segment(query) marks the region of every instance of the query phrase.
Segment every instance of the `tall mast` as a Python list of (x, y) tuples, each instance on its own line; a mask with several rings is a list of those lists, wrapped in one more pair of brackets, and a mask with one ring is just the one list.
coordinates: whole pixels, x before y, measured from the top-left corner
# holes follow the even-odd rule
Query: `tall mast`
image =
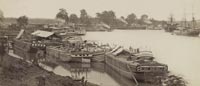
[(171, 14), (169, 20), (170, 18), (170, 23), (173, 23), (174, 21), (173, 14)]
[(185, 29), (187, 28), (187, 24), (186, 13), (186, 4), (185, 0), (184, 1), (184, 13), (183, 17), (184, 15), (183, 21), (183, 25)]
[(196, 25), (196, 21), (194, 15), (194, 0), (193, 0), (192, 7), (192, 28), (195, 29)]
[(187, 23), (186, 14), (186, 9), (184, 7), (184, 27), (186, 28), (187, 27)]

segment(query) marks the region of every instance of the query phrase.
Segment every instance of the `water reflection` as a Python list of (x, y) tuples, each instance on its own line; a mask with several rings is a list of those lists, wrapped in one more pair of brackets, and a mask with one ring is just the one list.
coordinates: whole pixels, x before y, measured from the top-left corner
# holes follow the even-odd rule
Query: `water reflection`
[(81, 79), (83, 77), (90, 82), (97, 84), (101, 86), (121, 86), (114, 80), (113, 79), (113, 78), (108, 75), (105, 70), (105, 65), (101, 63), (97, 64), (97, 63), (92, 64), (88, 64), (74, 63), (66, 63), (62, 64), (56, 67), (53, 72), (56, 74), (64, 76), (70, 76), (75, 79)]
[[(181, 75), (189, 82), (189, 86), (199, 86), (200, 74), (199, 75), (200, 70), (198, 66), (199, 65), (200, 57), (199, 59), (200, 53), (199, 54), (200, 48), (200, 38), (196, 37), (190, 37), (171, 35), (170, 33), (166, 33), (161, 31), (121, 31), (117, 30), (119, 31), (109, 32), (90, 32), (83, 38), (91, 40), (97, 40), (103, 43), (122, 45), (126, 48), (130, 47), (128, 46), (132, 46), (135, 48), (150, 48), (153, 52), (156, 58), (156, 60), (166, 64), (169, 66), (169, 70), (176, 74)], [(79, 78), (83, 76), (90, 82), (97, 84), (101, 86), (134, 86), (134, 82), (123, 77), (120, 73), (116, 72), (111, 68), (107, 66), (103, 63), (93, 63), (91, 64), (62, 64), (54, 69), (54, 72), (61, 75), (66, 76), (71, 76), (77, 78)], [(148, 86), (151, 84), (140, 83), (140, 86)]]
[(84, 38), (85, 39), (92, 40), (96, 40), (103, 43), (115, 44), (124, 46), (126, 48), (130, 47), (128, 46), (133, 46), (133, 48), (146, 48), (152, 50), (156, 58), (155, 60), (159, 61), (159, 62), (167, 64), (169, 66), (169, 70), (174, 74), (181, 76), (183, 76), (185, 80), (190, 84), (187, 85), (192, 86), (199, 86), (200, 84), (199, 79), (200, 81), (200, 76), (199, 71), (200, 73), (200, 68), (198, 67), (200, 59), (199, 57), (200, 55), (199, 50), (200, 52), (200, 45), (199, 47), (200, 42), (200, 38), (198, 37), (192, 37), (182, 36), (172, 35), (163, 31), (143, 30), (116, 30), (112, 32), (88, 32)]
[[(99, 85), (100, 86), (135, 86), (135, 84), (133, 80), (125, 78), (124, 76), (117, 72), (115, 70), (108, 66), (104, 63), (93, 63), (89, 64), (75, 63), (63, 63), (65, 64), (61, 64), (55, 68), (53, 72), (56, 74), (63, 76), (70, 76), (74, 79), (77, 80), (82, 78), (83, 76), (88, 81)], [(140, 83), (142, 82), (138, 83), (141, 84), (138, 86), (156, 86), (155, 84), (153, 85), (149, 83)]]

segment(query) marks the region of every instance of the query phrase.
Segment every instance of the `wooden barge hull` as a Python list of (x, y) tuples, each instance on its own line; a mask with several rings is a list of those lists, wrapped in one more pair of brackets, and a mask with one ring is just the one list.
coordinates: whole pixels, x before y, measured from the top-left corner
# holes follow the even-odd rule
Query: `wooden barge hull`
[[(123, 86), (138, 86), (136, 84), (131, 77), (129, 78), (125, 77), (124, 74), (121, 73), (117, 71), (111, 67), (107, 65), (106, 64), (105, 69), (106, 73), (110, 75), (108, 76), (111, 76), (116, 82), (120, 82), (122, 85)], [(153, 83), (139, 82), (139, 86), (161, 86), (161, 82), (160, 84), (155, 82)]]
[(199, 31), (187, 31), (189, 32), (183, 31), (175, 31), (171, 34), (181, 35), (186, 36), (199, 36), (200, 31), (199, 33)]
[[(133, 79), (132, 75), (133, 76), (135, 76), (135, 78), (139, 81), (151, 82), (155, 82), (155, 80), (159, 80), (157, 79), (165, 77), (166, 73), (166, 72), (157, 73), (149, 72), (137, 72), (136, 69), (137, 67), (129, 63), (126, 63), (119, 60), (113, 56), (107, 55), (106, 55), (105, 59), (105, 63), (110, 67), (112, 68), (119, 73), (125, 77), (129, 79)], [(128, 67), (128, 65), (131, 69), (130, 71)]]
[(53, 48), (47, 47), (46, 50), (46, 57), (47, 61), (53, 62), (57, 63), (57, 61), (67, 62), (71, 60), (71, 57), (69, 53), (68, 52)]
[[(123, 70), (118, 67), (115, 65), (111, 63), (105, 59), (105, 63), (110, 67), (125, 77), (129, 79), (132, 79), (132, 73), (128, 71)], [(107, 58), (109, 58), (108, 56)], [(120, 64), (119, 63), (119, 65), (120, 65)]]
[(14, 54), (15, 54), (21, 57), (26, 60), (30, 60), (29, 61), (33, 60), (33, 59), (35, 56), (37, 51), (36, 50), (31, 48), (31, 43), (25, 42), (18, 40), (14, 40), (14, 44), (13, 48)]

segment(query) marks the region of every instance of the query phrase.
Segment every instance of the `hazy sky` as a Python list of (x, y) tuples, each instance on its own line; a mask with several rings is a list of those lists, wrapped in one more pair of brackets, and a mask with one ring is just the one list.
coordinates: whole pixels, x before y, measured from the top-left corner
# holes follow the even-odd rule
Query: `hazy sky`
[(183, 18), (184, 13), (184, 9), (185, 9), (187, 20), (191, 19), (192, 11), (192, 6), (194, 6), (194, 10), (195, 16), (196, 18), (200, 19), (200, 0), (0, 0), (0, 9), (4, 12), (4, 16), (7, 17), (18, 17), (23, 15), (27, 15), (28, 17), (37, 18), (55, 18), (56, 13), (59, 11), (59, 8), (65, 8), (69, 14), (74, 13), (80, 15), (80, 9), (86, 9), (86, 10), (90, 16), (95, 16), (97, 12), (101, 12), (105, 10), (112, 10), (116, 12), (117, 17), (123, 16), (127, 17), (126, 16), (131, 13), (135, 13), (139, 18), (142, 14), (146, 14), (153, 18), (161, 20), (165, 19), (166, 21), (172, 12), (177, 21)]

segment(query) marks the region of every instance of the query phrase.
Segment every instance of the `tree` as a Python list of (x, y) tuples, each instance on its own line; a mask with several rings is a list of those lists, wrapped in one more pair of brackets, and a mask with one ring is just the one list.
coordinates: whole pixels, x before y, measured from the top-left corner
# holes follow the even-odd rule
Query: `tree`
[(62, 8), (58, 10), (60, 10), (61, 11), (57, 13), (56, 16), (57, 19), (61, 19), (65, 21), (65, 23), (68, 23), (69, 19), (68, 14), (66, 10), (67, 9)]
[(141, 20), (144, 21), (147, 19), (148, 19), (148, 15), (144, 14), (141, 16)]
[(136, 16), (134, 13), (132, 13), (128, 15), (126, 19), (126, 20), (128, 23), (130, 25), (135, 22), (136, 22), (137, 17)]
[(99, 20), (101, 17), (101, 13), (96, 13), (96, 16)]
[(3, 13), (0, 9), (0, 29), (2, 27), (2, 23), (4, 18)]
[(17, 24), (22, 28), (25, 28), (26, 25), (28, 25), (28, 17), (24, 16), (20, 16), (17, 20)]
[(0, 10), (0, 22), (2, 22), (4, 18), (3, 12)]
[(111, 11), (104, 11), (101, 13), (96, 13), (96, 17), (101, 21), (109, 25), (112, 25), (116, 23), (116, 19), (115, 12)]
[(165, 86), (187, 86), (187, 82), (181, 77), (179, 76), (171, 75), (167, 77), (165, 81), (164, 79), (164, 82)]
[(138, 19), (137, 23), (141, 25), (143, 25), (147, 24), (146, 21), (147, 19), (148, 21), (148, 15), (144, 14), (139, 18), (141, 19)]
[(124, 20), (125, 20), (125, 17), (123, 16), (119, 17)]
[(80, 17), (80, 21), (82, 24), (89, 25), (91, 24), (90, 19), (85, 9), (81, 9), (83, 10), (80, 10), (80, 14), (81, 12)]
[(121, 18), (115, 20), (115, 26), (124, 26), (128, 24), (124, 16), (119, 17)]
[(74, 24), (78, 23), (79, 19), (76, 14), (71, 14), (69, 18), (69, 21), (72, 23), (76, 23)]

